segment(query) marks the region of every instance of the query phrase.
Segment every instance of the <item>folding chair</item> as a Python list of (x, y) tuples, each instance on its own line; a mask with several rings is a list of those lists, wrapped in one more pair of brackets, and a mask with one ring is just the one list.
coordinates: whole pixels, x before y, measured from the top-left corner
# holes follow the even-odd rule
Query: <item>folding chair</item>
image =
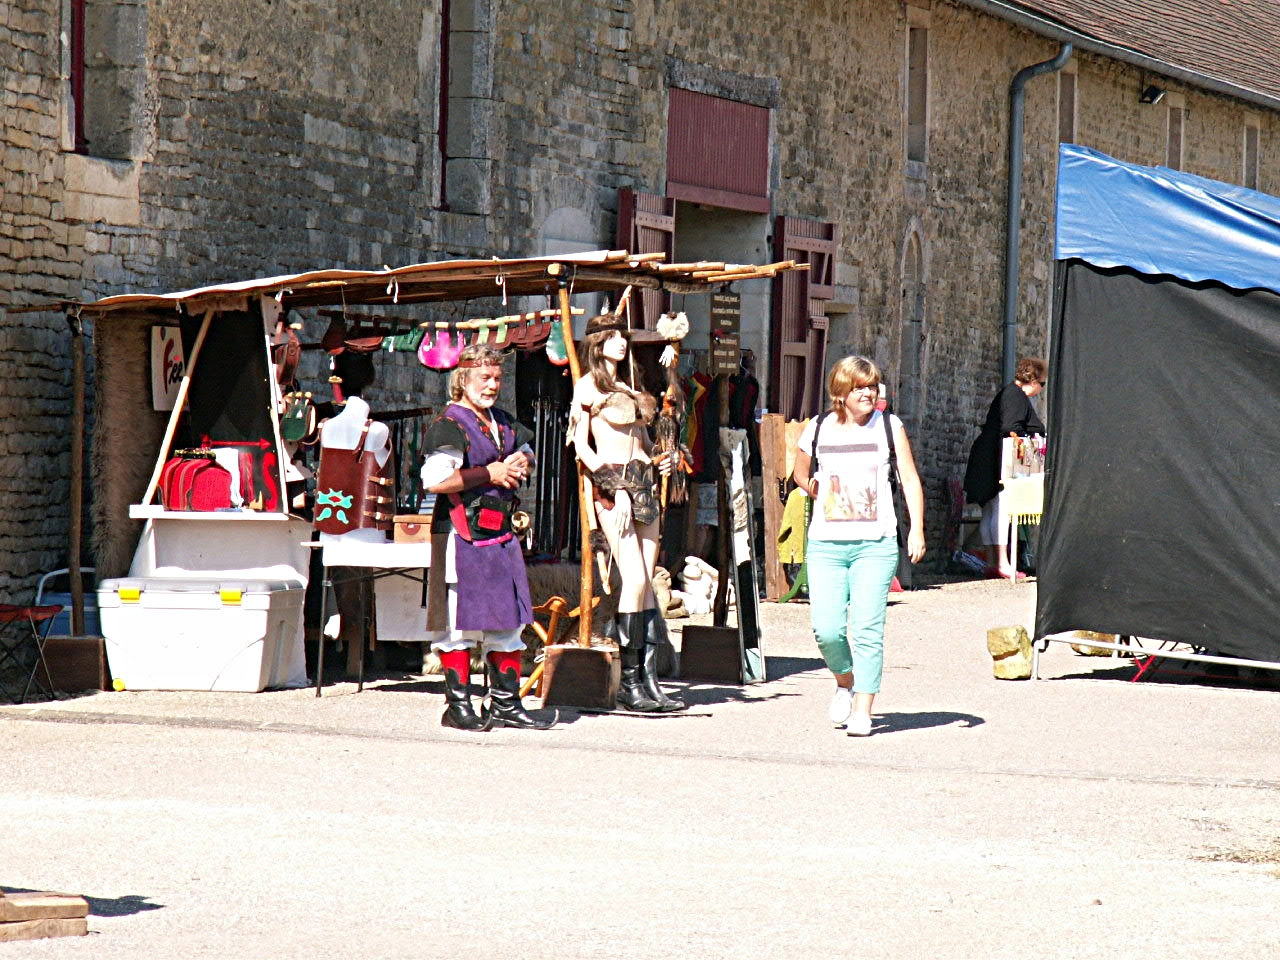
[[(55, 618), (63, 609), (61, 605), (27, 606), (0, 604), (0, 692), (12, 703), (25, 703), (34, 683), (48, 695), (53, 693), (48, 667), (45, 657), (45, 639)], [(32, 663), (28, 669), (24, 651), (34, 645)], [(21, 683), (21, 696), (15, 697), (13, 691), (17, 689)], [(44, 672), (43, 682), (38, 678), (42, 667)], [(9, 635), (6, 643), (5, 633)]]
[[(33, 603), (37, 606), (59, 603), (63, 608), (48, 631), (49, 636), (69, 635), (73, 633), (72, 626), (71, 597), (69, 581), (69, 570), (64, 567), (46, 572), (39, 578)], [(100, 635), (100, 623), (95, 590), (96, 582), (96, 572), (94, 567), (80, 567), (84, 588), (84, 634), (89, 635)]]

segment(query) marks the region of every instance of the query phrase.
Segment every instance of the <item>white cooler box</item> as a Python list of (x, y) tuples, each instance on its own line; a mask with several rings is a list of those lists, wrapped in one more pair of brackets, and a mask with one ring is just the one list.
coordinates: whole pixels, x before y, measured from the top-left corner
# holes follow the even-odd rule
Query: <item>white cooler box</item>
[(98, 604), (109, 670), (117, 689), (148, 690), (197, 690), (259, 692), (269, 686), (296, 685), (290, 675), (291, 659), (300, 660), (305, 587), (285, 581), (151, 578), (124, 578), (104, 581), (98, 588)]

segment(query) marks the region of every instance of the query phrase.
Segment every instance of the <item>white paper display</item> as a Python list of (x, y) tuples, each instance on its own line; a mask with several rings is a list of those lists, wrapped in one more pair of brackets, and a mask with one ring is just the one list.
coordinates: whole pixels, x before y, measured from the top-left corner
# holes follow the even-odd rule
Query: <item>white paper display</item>
[(153, 409), (157, 411), (171, 411), (175, 404), (179, 386), (185, 370), (185, 363), (180, 328), (175, 326), (152, 326), (151, 331), (151, 374)]

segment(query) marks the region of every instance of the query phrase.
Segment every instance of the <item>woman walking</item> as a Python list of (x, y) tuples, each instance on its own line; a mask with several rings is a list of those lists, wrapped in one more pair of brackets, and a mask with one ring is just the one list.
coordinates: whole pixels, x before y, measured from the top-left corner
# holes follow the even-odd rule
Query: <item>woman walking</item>
[(907, 550), (912, 562), (918, 562), (925, 553), (923, 489), (903, 425), (897, 417), (877, 410), (881, 373), (867, 357), (851, 356), (836, 362), (828, 377), (829, 411), (809, 421), (798, 441), (793, 479), (814, 500), (806, 556), (812, 624), (819, 649), (837, 684), (828, 713), (834, 726), (845, 727), (849, 736), (867, 736), (871, 731), (873, 701), (881, 686), (884, 632), (889, 588), (897, 567), (899, 551), (891, 472), (894, 458), (910, 521)]

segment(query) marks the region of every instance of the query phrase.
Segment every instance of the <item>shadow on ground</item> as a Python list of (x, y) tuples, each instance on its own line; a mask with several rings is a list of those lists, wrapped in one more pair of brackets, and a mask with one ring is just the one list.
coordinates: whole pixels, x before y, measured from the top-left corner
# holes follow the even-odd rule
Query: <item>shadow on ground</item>
[(873, 732), (878, 734), (908, 731), (958, 724), (967, 728), (973, 728), (985, 723), (984, 718), (969, 714), (944, 711), (926, 711), (913, 713), (890, 713), (882, 714), (874, 718)]
[(1138, 678), (1136, 665), (1126, 659), (1115, 666), (1059, 674), (1045, 679), (1080, 679), (1134, 682), (1145, 684), (1190, 685), (1225, 688), (1272, 691), (1280, 690), (1280, 677), (1273, 671), (1230, 664), (1202, 664), (1194, 662), (1166, 659), (1151, 666)]
[(825, 665), (820, 657), (798, 657), (766, 656), (766, 676), (768, 681), (773, 681), (814, 670), (825, 670)]

